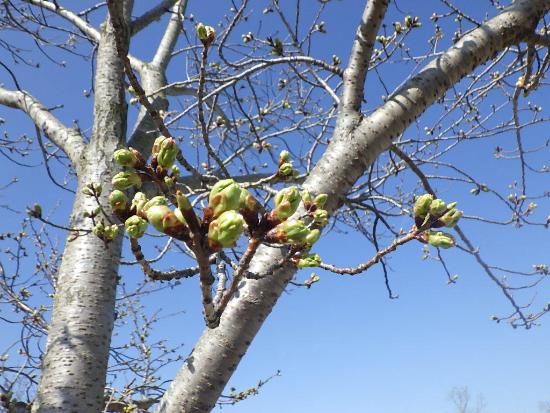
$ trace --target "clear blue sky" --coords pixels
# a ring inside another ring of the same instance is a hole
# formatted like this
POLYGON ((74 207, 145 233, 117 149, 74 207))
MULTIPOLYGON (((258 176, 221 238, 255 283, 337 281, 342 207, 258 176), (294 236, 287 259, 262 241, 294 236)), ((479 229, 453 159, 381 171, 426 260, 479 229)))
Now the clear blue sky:
MULTIPOLYGON (((484 393, 489 413, 536 413, 539 401, 550 400, 548 381, 550 326, 545 318, 542 326, 526 331, 489 321, 491 314, 507 314, 511 309, 501 293, 469 256, 457 250, 445 252, 453 274, 460 274, 459 283, 449 286, 440 265, 421 260, 421 244, 410 244, 400 250, 390 258, 392 288, 399 296, 398 300, 388 300, 380 267, 354 278, 343 278, 318 270, 322 281, 309 290, 291 288, 282 297, 244 358, 230 385, 240 389, 251 386, 280 369, 282 374, 263 388, 261 394, 225 410, 245 413, 310 412, 444 413, 452 411, 446 394, 455 386, 467 385, 473 394, 484 393)), ((20 66, 19 82, 48 105, 66 102, 57 115, 69 124, 77 117, 84 131, 90 126, 92 99, 83 98, 82 91, 88 87, 90 75, 87 65, 69 55, 63 55, 68 68, 60 68, 44 60, 39 71, 20 66)), ((464 221, 463 226, 489 262, 526 270, 533 264, 548 263, 549 232, 545 229, 492 227, 464 221)), ((166 314, 184 310, 184 314, 163 320, 154 335, 167 338, 172 343, 185 342, 182 354, 188 354, 203 328, 197 279, 191 279, 146 300, 152 311, 159 309, 166 314)), ((62 223, 70 208, 70 197, 50 184, 43 167, 29 168, 17 167, 0 157, 0 186, 13 176, 20 176, 21 183, 0 193, 0 204, 10 203, 20 210, 38 201, 62 223)), ((491 152, 497 144, 512 148, 512 134, 460 147, 453 155, 457 161, 471 160, 470 170, 479 180, 503 191, 519 170, 516 162, 496 162, 491 152)), ((325 16, 328 33, 312 55, 327 58, 337 53, 345 61, 364 2, 357 0, 333 0, 325 16)), ((332 232, 321 240, 317 249, 325 261, 342 265, 352 265, 370 258, 373 249, 357 234, 332 232)), ((425 26, 417 35, 423 42, 433 33, 428 20, 434 9, 447 10, 437 1, 400 0, 397 5, 406 14, 418 15, 425 26)), ((461 201, 461 207, 472 214, 492 208, 488 197, 471 197, 468 186, 439 185, 445 196, 461 201)), ((225 0, 190 0, 188 12, 206 23, 216 24, 230 3, 225 0)), ((0 129, 14 134, 34 131, 23 114, 0 107, 0 117, 8 120, 0 129)), ((148 57, 162 26, 158 24, 152 34, 139 36, 131 47, 138 57, 148 57)), ((455 2, 478 19, 494 14, 489 1, 455 2)), ((526 130, 527 146, 532 147, 542 144, 549 136, 546 128, 534 128, 526 130)), ((390 88, 398 85, 411 67, 388 66, 390 88)), ((1 209, 2 221, 0 231, 17 229, 15 216, 1 209)), ((412 128, 405 135, 423 137, 422 128, 433 118, 431 112, 412 128)), ((380 87, 371 81, 366 98, 372 106, 379 102, 380 87)), ((531 178, 532 188, 549 189, 546 175, 531 178)), ((139 268, 122 268, 122 277, 142 278, 139 268)), ((404 19, 393 4, 386 23, 404 19)), ((539 288, 537 299, 549 301, 550 293, 547 284, 539 288)), ((317 1, 302 1, 305 16, 315 10, 317 1)), ((164 265, 185 266, 174 253, 164 265)), ((177 366, 170 366, 164 370, 166 380, 175 374, 177 366)), ((532 162, 543 164, 549 157, 547 150, 532 162)), ((37 151, 26 162, 35 165, 41 163, 37 151)), ((262 9, 267 2, 254 0, 252 8, 262 9)), ((182 67, 177 66, 170 69, 174 81, 182 67)), ((548 214, 548 204, 541 203, 541 214, 548 214)), ((2 72, 0 80, 10 85, 8 77, 2 72)), ((534 101, 544 102, 541 96, 533 96, 534 101)))

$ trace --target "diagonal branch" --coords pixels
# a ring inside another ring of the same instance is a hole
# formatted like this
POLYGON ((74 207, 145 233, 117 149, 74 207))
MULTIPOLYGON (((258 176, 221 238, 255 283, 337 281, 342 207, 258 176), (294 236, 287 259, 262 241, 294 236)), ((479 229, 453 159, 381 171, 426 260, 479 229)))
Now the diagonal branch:
POLYGON ((47 135, 51 142, 65 152, 74 166, 78 166, 79 159, 85 147, 83 139, 79 132, 62 124, 38 99, 24 91, 11 91, 0 87, 0 104, 13 108, 21 110, 29 116, 37 127, 47 135))
POLYGON ((43 0, 23 0, 27 3, 44 8, 57 14, 71 23, 80 30, 94 42, 98 43, 100 39, 100 32, 90 25, 83 19, 73 12, 54 3, 49 1, 43 0))
POLYGON ((148 26, 153 22, 157 20, 175 4, 179 0, 164 0, 156 6, 149 10, 139 17, 134 20, 131 24, 130 31, 132 36, 136 34, 148 26))
POLYGON ((171 17, 158 48, 154 57, 151 62, 152 65, 161 69, 159 70, 165 70, 169 62, 176 43, 182 28, 182 17, 184 14, 189 0, 179 0, 173 7, 171 11, 171 17))

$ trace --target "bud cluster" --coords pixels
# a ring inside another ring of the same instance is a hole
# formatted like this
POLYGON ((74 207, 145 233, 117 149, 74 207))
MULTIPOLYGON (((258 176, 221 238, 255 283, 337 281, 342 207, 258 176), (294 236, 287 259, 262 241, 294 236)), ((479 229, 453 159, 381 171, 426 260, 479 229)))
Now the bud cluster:
POLYGON ((279 156, 279 159, 277 175, 280 179, 285 180, 290 180, 298 175, 298 171, 293 168, 293 162, 290 158, 290 153, 286 150, 282 150, 279 156))
MULTIPOLYGON (((455 226, 463 215, 463 212, 455 208, 458 203, 454 202, 447 204, 441 199, 435 198, 430 194, 425 194, 416 198, 413 210, 416 227, 423 230, 445 227, 450 228, 455 226)), ((421 240, 430 244, 436 247, 449 248, 455 246, 455 240, 451 235, 440 231, 429 231, 422 235, 421 240)))

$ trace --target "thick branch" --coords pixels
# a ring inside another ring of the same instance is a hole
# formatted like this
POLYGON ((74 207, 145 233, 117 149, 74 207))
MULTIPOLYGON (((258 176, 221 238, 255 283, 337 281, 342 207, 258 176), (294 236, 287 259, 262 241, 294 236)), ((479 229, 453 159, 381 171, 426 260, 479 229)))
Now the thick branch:
POLYGON ((188 0, 179 0, 173 7, 171 11, 172 12, 171 17, 155 55, 151 62, 152 66, 159 67, 161 71, 166 68, 171 59, 171 55, 173 51, 182 28, 181 21, 182 23, 182 16, 185 12, 188 0))
POLYGON ((368 0, 367 4, 364 11, 361 22, 357 30, 347 68, 344 72, 343 91, 341 102, 341 110, 345 112, 358 113, 360 110, 364 94, 364 88, 366 76, 374 47, 375 39, 387 9, 389 0, 368 0))
POLYGON ((131 35, 134 35, 148 26, 153 22, 160 19, 163 14, 170 10, 170 8, 179 0, 163 0, 162 2, 139 17, 134 20, 131 24, 131 35))
POLYGON ((42 0, 25 0, 25 2, 38 6, 51 11, 57 14, 71 23, 80 30, 92 40, 96 43, 99 43, 100 39, 100 33, 83 19, 76 14, 58 5, 53 2, 42 0))
POLYGON ((52 143, 53 143, 66 153, 73 165, 78 166, 78 162, 85 145, 81 135, 74 129, 65 126, 41 103, 36 98, 24 91, 10 91, 0 87, 0 104, 17 109, 19 109, 26 113, 32 120, 36 126, 46 134, 52 143))

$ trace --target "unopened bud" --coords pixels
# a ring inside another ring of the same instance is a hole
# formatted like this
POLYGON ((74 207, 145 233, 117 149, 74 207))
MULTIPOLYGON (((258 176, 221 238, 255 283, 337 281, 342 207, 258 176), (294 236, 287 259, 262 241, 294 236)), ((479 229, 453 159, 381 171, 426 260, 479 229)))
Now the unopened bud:
POLYGON ((198 23, 200 24, 197 24, 196 29, 197 36, 204 46, 208 46, 214 41, 216 36, 216 32, 214 28, 210 26, 207 26, 202 23, 198 23))
POLYGON ((313 212, 313 218, 315 223, 320 226, 323 227, 327 225, 329 216, 327 211, 323 209, 318 209, 313 212))
POLYGON ((142 207, 141 210, 146 213, 151 207, 156 206, 162 205, 163 206, 168 206, 168 201, 166 197, 162 196, 155 196, 150 200, 145 203, 142 207))
POLYGON ((217 182, 212 189, 209 196, 209 207, 212 208, 214 218, 220 216, 224 211, 235 210, 239 208, 241 192, 241 189, 237 183, 232 179, 225 179, 217 182))
POLYGON ((301 257, 298 262, 297 265, 298 268, 315 267, 319 266, 321 263, 321 257, 317 254, 308 254, 301 257))
POLYGON ((126 167, 135 167, 139 162, 139 160, 134 152, 128 149, 124 148, 125 149, 120 149, 114 152, 113 157, 114 160, 118 165, 126 167))
POLYGON ((128 218, 125 222, 125 227, 126 231, 130 237, 134 238, 138 238, 142 237, 147 229, 148 224, 146 220, 136 215, 135 215, 128 218))
POLYGON ((140 212, 148 201, 146 196, 145 194, 141 192, 137 192, 134 196, 134 197, 131 203, 131 209, 135 208, 136 212, 140 212))
POLYGON ((321 233, 319 229, 312 229, 314 230, 310 230, 304 241, 307 244, 310 246, 317 242, 319 240, 321 233))
POLYGON ((275 208, 272 212, 274 216, 280 220, 284 220, 291 216, 295 212, 298 207, 300 203, 301 199, 300 193, 297 187, 292 186, 283 189, 278 192, 275 196, 274 203, 275 201, 275 208))
POLYGON ((462 216, 463 215, 462 211, 458 210, 454 208, 445 213, 444 215, 439 218, 439 221, 445 226, 449 228, 450 228, 454 227, 462 216))
POLYGON ((96 224, 92 230, 92 233, 96 236, 102 238, 104 233, 105 228, 104 223, 100 221, 101 222, 96 223, 96 224))
POLYGON ((442 232, 430 232, 427 234, 428 238, 428 243, 435 247, 448 249, 455 246, 455 241, 453 237, 449 234, 442 232))
POLYGON ((304 244, 306 238, 310 232, 302 220, 293 220, 291 221, 286 221, 278 225, 270 232, 272 236, 277 242, 285 243, 287 242, 294 245, 304 244))
POLYGON ((292 163, 288 162, 284 162, 279 166, 278 173, 281 176, 287 177, 288 176, 292 176, 293 172, 293 167, 292 163))
POLYGON ((112 182, 113 187, 120 190, 125 190, 130 188, 134 186, 140 188, 142 184, 141 178, 137 173, 133 172, 120 172, 113 177, 112 182))
POLYGON ((289 161, 290 159, 290 155, 289 151, 285 150, 284 150, 280 152, 279 159, 279 163, 281 164, 289 161))
POLYGON ((112 224, 114 225, 106 226, 104 229, 103 236, 105 241, 111 241, 115 239, 118 236, 119 232, 119 228, 116 224, 112 224))
POLYGON ((258 211, 259 207, 259 205, 256 199, 249 191, 245 189, 241 189, 239 204, 239 209, 247 211, 254 212, 258 211))
POLYGON ((126 210, 128 205, 128 199, 125 193, 119 190, 113 190, 109 196, 109 203, 111 207, 111 208, 114 212, 126 210))
POLYGON ((424 219, 430 210, 430 206, 433 200, 433 195, 429 194, 425 194, 418 197, 413 208, 415 218, 419 218, 424 219))
POLYGON ((177 165, 173 165, 171 169, 172 170, 172 174, 171 176, 176 179, 180 176, 180 169, 177 165))
POLYGON ((158 146, 158 151, 156 155, 157 162, 161 167, 168 168, 172 167, 176 158, 179 149, 176 142, 173 138, 165 138, 161 140, 158 146))
POLYGON ((143 211, 146 213, 147 219, 152 226, 160 232, 164 232, 163 221, 167 215, 172 213, 171 209, 166 205, 154 205, 143 211))
POLYGON ((439 199, 435 199, 431 202, 429 212, 432 216, 437 217, 438 217, 444 213, 447 209, 447 205, 443 200, 439 199))
POLYGON ((326 203, 328 199, 328 195, 326 194, 320 194, 316 196, 314 200, 314 204, 319 208, 322 208, 326 203))
POLYGON ((238 213, 232 210, 229 210, 224 212, 216 219, 210 223, 208 233, 209 245, 214 249, 220 246, 223 248, 233 247, 238 239, 242 234, 244 226, 244 218, 238 213))

